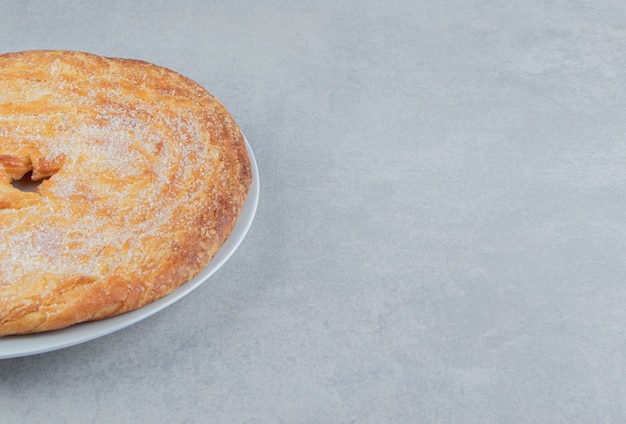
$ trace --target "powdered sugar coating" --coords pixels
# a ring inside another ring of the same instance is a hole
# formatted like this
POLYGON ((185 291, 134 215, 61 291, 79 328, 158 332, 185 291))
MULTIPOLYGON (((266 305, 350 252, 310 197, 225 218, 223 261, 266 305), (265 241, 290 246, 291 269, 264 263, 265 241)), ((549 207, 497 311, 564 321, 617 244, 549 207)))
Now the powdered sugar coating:
POLYGON ((0 238, 0 335, 48 330, 133 309, 162 296, 183 283, 205 266, 231 230, 249 187, 250 173, 242 137, 231 117, 215 99, 196 84, 175 73, 143 62, 109 59, 74 52, 27 52, 0 56, 0 185, 0 238), (25 166, 46 177, 35 194, 22 193, 7 184, 24 170, 25 166))

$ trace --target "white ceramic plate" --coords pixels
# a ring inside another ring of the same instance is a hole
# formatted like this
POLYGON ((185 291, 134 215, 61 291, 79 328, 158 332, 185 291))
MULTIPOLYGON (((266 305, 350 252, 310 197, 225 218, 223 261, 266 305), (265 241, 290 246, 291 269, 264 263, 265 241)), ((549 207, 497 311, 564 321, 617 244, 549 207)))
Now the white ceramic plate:
POLYGON ((98 338, 129 326, 149 317, 179 300, 208 280, 231 256, 242 242, 250 227, 256 212, 260 190, 258 170, 255 158, 246 138, 246 146, 251 160, 253 179, 251 188, 237 222, 227 241, 214 257, 208 266, 199 273, 196 277, 180 287, 171 294, 145 306, 139 309, 99 321, 83 323, 65 329, 44 333, 28 335, 12 336, 0 338, 0 359, 14 358, 47 352, 72 346, 98 338))

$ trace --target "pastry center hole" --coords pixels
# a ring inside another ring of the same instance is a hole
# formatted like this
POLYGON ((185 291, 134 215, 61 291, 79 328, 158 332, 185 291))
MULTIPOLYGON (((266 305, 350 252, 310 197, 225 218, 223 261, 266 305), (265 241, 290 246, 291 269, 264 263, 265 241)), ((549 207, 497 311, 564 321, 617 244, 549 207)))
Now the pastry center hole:
POLYGON ((21 191, 26 192, 34 192, 45 179, 37 180, 32 180, 32 171, 26 173, 21 179, 15 180, 10 184, 14 187, 21 191))

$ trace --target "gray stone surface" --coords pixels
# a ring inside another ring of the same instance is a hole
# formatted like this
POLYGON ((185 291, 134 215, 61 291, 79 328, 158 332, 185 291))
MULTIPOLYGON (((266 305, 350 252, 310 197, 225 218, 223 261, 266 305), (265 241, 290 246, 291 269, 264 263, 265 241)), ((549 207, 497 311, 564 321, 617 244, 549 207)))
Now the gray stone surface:
POLYGON ((197 423, 594 423, 626 422, 626 332, 626 2, 609 0, 500 2, 479 0, 410 1, 179 1, 93 2, 1 1, 0 50, 59 48, 147 60, 176 70, 203 84, 229 108, 250 140, 261 171, 261 196, 256 220, 241 248, 209 282, 181 301, 141 323, 95 341, 46 354, 0 361, 0 423, 197 423))

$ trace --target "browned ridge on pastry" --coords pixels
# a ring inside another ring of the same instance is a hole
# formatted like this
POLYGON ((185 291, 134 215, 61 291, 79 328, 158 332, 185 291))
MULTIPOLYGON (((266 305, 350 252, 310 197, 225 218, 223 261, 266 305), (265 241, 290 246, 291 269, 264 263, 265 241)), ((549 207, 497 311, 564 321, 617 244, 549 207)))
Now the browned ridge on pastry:
POLYGON ((250 164, 241 132, 225 107, 201 86, 171 70, 136 60, 106 58, 84 53, 64 51, 29 51, 0 55, 0 336, 47 331, 86 321, 100 319, 136 309, 166 295, 195 276, 207 264, 229 236, 245 200, 251 181, 250 164), (34 192, 20 191, 12 182, 29 177, 41 181, 34 192))

